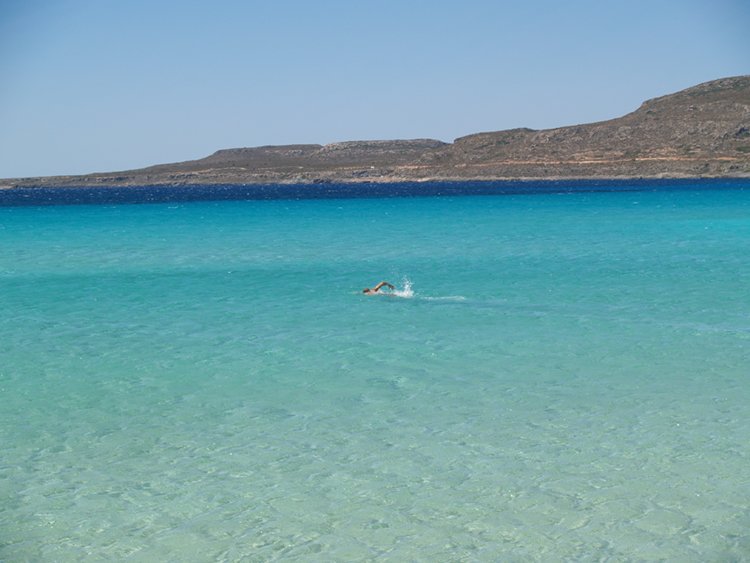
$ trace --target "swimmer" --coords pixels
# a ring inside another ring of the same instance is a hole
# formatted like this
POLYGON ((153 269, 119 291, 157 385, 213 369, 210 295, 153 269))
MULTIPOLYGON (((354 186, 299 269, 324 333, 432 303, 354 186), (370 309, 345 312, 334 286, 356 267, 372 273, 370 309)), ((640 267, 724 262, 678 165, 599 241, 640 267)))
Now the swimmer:
POLYGON ((373 295, 378 294, 381 288, 385 286, 393 290, 395 289, 395 286, 385 281, 381 281, 373 288, 367 288, 363 289, 363 293, 367 295, 373 295))

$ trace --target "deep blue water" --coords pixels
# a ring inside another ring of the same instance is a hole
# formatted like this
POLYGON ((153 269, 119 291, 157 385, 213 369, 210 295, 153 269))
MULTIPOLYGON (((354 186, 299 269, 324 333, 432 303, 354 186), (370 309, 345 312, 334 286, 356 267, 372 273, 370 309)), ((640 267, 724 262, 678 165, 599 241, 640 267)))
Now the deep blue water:
POLYGON ((333 183, 282 185, 222 185, 111 187, 35 187, 0 190, 0 206, 82 204, 145 203, 233 200, 316 199, 351 198, 411 197, 564 193, 721 189, 750 189, 750 181, 746 179, 700 179, 668 180, 631 180, 594 180, 427 182, 341 184, 333 183))

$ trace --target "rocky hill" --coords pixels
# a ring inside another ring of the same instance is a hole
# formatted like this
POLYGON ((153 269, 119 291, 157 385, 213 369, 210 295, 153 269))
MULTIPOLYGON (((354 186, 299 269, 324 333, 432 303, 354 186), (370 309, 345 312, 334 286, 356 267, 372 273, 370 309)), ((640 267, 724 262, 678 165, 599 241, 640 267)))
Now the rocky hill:
POLYGON ((272 146, 221 150, 203 159, 115 173, 0 180, 0 186, 96 186, 283 183, 438 180, 459 180, 664 177, 750 177, 750 75, 712 81, 672 94, 646 101, 635 111, 622 117, 602 122, 543 130, 519 129, 474 134, 457 139, 452 144, 428 139, 385 141, 357 141, 320 145, 272 146))

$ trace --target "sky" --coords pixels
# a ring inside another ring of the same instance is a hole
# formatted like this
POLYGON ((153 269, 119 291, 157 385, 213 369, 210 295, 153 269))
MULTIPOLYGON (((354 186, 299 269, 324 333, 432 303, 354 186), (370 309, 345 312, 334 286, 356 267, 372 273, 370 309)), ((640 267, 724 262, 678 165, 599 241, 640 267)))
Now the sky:
POLYGON ((541 129, 608 119, 633 111, 645 100, 718 78, 750 73, 750 0, 461 0, 376 0, 175 1, 141 0, 0 0, 0 178, 116 171, 204 157, 222 148, 301 143, 328 143, 348 140, 430 138, 448 141, 471 133, 522 127, 541 129))

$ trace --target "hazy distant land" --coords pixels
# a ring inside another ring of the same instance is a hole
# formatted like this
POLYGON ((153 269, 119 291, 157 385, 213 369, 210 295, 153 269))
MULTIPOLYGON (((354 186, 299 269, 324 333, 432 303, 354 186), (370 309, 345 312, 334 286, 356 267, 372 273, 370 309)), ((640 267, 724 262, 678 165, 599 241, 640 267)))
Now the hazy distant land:
POLYGON ((428 139, 380 141, 355 141, 321 145, 313 144, 224 149, 202 159, 120 172, 0 180, 0 187, 113 186, 351 182, 382 182, 525 179, 673 178, 750 177, 750 75, 712 81, 672 94, 646 101, 635 112, 607 121, 545 130, 517 129, 468 135, 449 143, 428 139))

